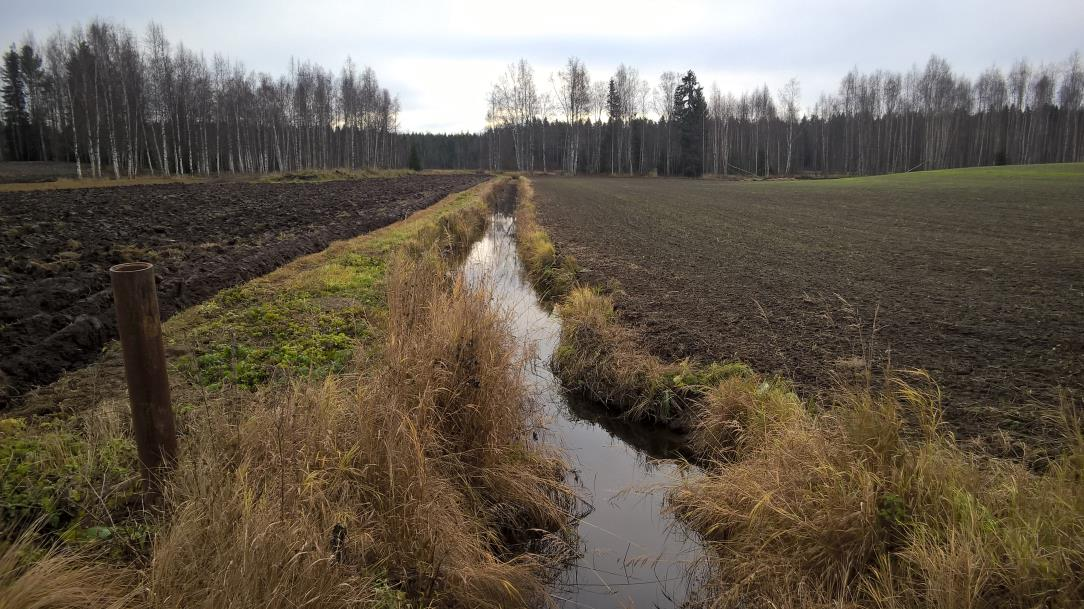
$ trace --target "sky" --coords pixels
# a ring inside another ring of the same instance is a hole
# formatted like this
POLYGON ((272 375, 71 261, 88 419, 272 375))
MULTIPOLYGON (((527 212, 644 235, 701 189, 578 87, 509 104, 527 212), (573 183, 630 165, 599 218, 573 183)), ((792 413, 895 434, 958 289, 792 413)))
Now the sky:
POLYGON ((211 56, 215 51, 244 62, 248 69, 279 75, 287 71, 291 59, 312 60, 338 73, 346 57, 374 69, 382 84, 401 99, 401 130, 444 132, 479 131, 484 125, 487 93, 509 64, 522 58, 533 65, 540 92, 552 92, 551 77, 571 55, 583 59, 593 79, 607 80, 621 62, 635 68, 654 85, 662 71, 694 69, 706 90, 714 85, 736 94, 764 84, 774 93, 793 76, 801 82, 803 107, 811 107, 822 92, 835 92, 841 78, 850 68, 904 70, 923 65, 933 52, 947 59, 955 71, 972 76, 994 64, 1006 70, 1017 58, 1026 57, 1033 63, 1061 64, 1075 49, 1084 52, 1084 0, 883 1, 797 0, 715 1, 670 0, 606 2, 554 0, 533 3, 486 0, 447 2, 394 1, 348 2, 325 0, 262 1, 192 0, 163 3, 146 0, 101 0, 91 3, 68 0, 11 0, 0 26, 0 44, 21 41, 28 30, 41 40, 51 32, 99 17, 124 24, 141 34, 150 20, 162 24, 170 40, 211 56))

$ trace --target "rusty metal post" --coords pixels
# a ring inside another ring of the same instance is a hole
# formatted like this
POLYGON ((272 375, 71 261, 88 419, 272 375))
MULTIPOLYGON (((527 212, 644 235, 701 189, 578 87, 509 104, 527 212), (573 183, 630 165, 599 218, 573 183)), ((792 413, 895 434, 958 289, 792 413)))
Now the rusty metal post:
POLYGON ((177 441, 168 380, 153 265, 149 263, 137 262, 117 265, 109 268, 131 407, 134 433, 141 465, 144 489, 150 503, 155 503, 161 492, 160 480, 164 470, 171 466, 177 453, 177 441))

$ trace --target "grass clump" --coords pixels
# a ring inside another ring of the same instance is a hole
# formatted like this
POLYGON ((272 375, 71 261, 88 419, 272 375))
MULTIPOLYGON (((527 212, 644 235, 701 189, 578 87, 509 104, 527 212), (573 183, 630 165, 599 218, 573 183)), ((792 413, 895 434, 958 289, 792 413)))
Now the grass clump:
POLYGON ((807 407, 783 381, 776 379, 766 379, 745 369, 740 373, 732 374, 724 378, 715 378, 702 383, 709 388, 698 397, 689 440, 694 453, 703 457, 721 460, 733 460, 764 444, 777 430, 808 415, 807 407))
POLYGON ((0 543, 0 607, 7 609, 25 608, 30 609, 126 609, 140 606, 131 587, 137 580, 132 571, 91 563, 86 557, 57 549, 40 550, 34 540, 35 531, 31 528, 10 543, 0 543))
MULTIPOLYGON (((622 412, 627 418, 688 429, 698 424, 703 415, 702 401, 721 383, 733 382, 756 388, 761 382, 745 365, 738 363, 721 363, 699 364, 686 360, 668 363, 650 354, 639 345, 634 334, 618 322, 611 298, 590 287, 576 287, 555 308, 562 321, 560 341, 552 362, 555 371, 569 388, 622 412)), ((780 391, 773 389, 772 395, 780 391)))
POLYGON ((560 341, 552 360, 553 369, 569 389, 585 395, 598 402, 628 413, 637 413, 633 418, 648 418, 652 415, 662 423, 671 417, 672 400, 667 399, 657 404, 658 387, 669 375, 660 361, 651 357, 636 345, 630 333, 616 323, 612 300, 592 288, 580 287, 572 290, 555 308, 562 321, 560 341))
POLYGON ((568 256, 559 256, 551 239, 538 222, 533 188, 527 178, 521 176, 516 180, 517 196, 518 200, 515 215, 518 252, 532 282, 543 300, 549 302, 555 302, 560 300, 571 292, 576 283, 577 268, 574 257, 568 256))
MULTIPOLYGON (((733 426, 723 442, 741 448, 723 460, 714 460, 702 475, 681 479, 668 498, 675 515, 703 537, 708 553, 712 607, 741 605, 790 607, 839 606, 907 608, 928 607, 1077 607, 1084 596, 1084 489, 1083 444, 1078 422, 1067 423, 1074 445, 1042 474, 1014 462, 979 456, 960 448, 940 424, 938 393, 898 381, 896 390, 838 392, 830 409, 818 415, 771 400, 749 400, 745 391, 735 421, 758 420, 758 426, 733 426), (914 435, 903 421, 910 416, 921 421, 922 434, 914 435)), ((721 442, 705 425, 696 431, 701 445, 721 442)))

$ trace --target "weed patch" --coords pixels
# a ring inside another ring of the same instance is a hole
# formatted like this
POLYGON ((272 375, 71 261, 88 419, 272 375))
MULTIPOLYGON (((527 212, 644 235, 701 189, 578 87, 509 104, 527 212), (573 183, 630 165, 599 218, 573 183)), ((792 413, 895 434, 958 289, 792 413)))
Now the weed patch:
MULTIPOLYGON (((735 420, 757 419, 769 423, 747 428, 736 424, 726 443, 740 447, 725 460, 715 460, 703 475, 684 478, 670 493, 669 502, 676 515, 701 535, 709 550, 711 605, 911 607, 1077 607, 1084 592, 1079 575, 1084 567, 1084 494, 1081 490, 1080 430, 1077 421, 1065 424, 1076 445, 1040 474, 1011 461, 976 455, 958 447, 936 416, 940 408, 937 393, 900 383, 895 391, 838 393, 828 410, 816 416, 799 409, 779 409, 777 402, 744 400, 748 407, 735 420), (905 413, 919 413, 924 431, 919 439, 906 432, 905 413)), ((700 439, 701 444, 717 440, 712 436, 700 439)))
POLYGON ((67 542, 103 542, 102 551, 113 556, 128 556, 133 546, 146 542, 145 538, 133 539, 131 527, 139 528, 138 522, 127 522, 118 528, 113 520, 114 516, 124 517, 129 510, 138 506, 140 489, 134 441, 124 435, 98 434, 75 417, 28 422, 23 419, 6 419, 0 422, 0 469, 4 474, 0 487, 0 522, 4 522, 3 534, 11 536, 17 528, 32 527, 67 542))

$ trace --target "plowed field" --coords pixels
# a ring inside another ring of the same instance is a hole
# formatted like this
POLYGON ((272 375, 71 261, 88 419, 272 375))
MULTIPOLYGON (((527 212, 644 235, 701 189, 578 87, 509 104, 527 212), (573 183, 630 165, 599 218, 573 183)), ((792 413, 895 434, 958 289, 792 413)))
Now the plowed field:
POLYGON ((294 258, 323 249, 335 240, 352 237, 388 224, 486 178, 478 175, 416 175, 407 177, 336 181, 312 184, 269 184, 251 183, 190 184, 0 193, 0 409, 31 387, 53 381, 62 371, 87 364, 116 333, 107 268, 122 261, 141 260, 156 263, 161 311, 166 317, 227 287, 268 272, 294 258))
POLYGON ((1084 385, 1084 167, 1080 164, 965 170, 825 181, 727 182, 705 180, 594 178, 543 178, 534 180, 541 220, 561 250, 574 255, 591 283, 620 287, 617 302, 625 322, 638 330, 651 350, 664 358, 739 359, 764 372, 777 372, 795 381, 801 392, 810 395, 854 378, 864 367, 926 368, 941 386, 949 420, 965 435, 986 434, 1000 428, 1026 435, 1039 432, 1037 404, 1056 405, 1063 389, 1080 395, 1084 385))

